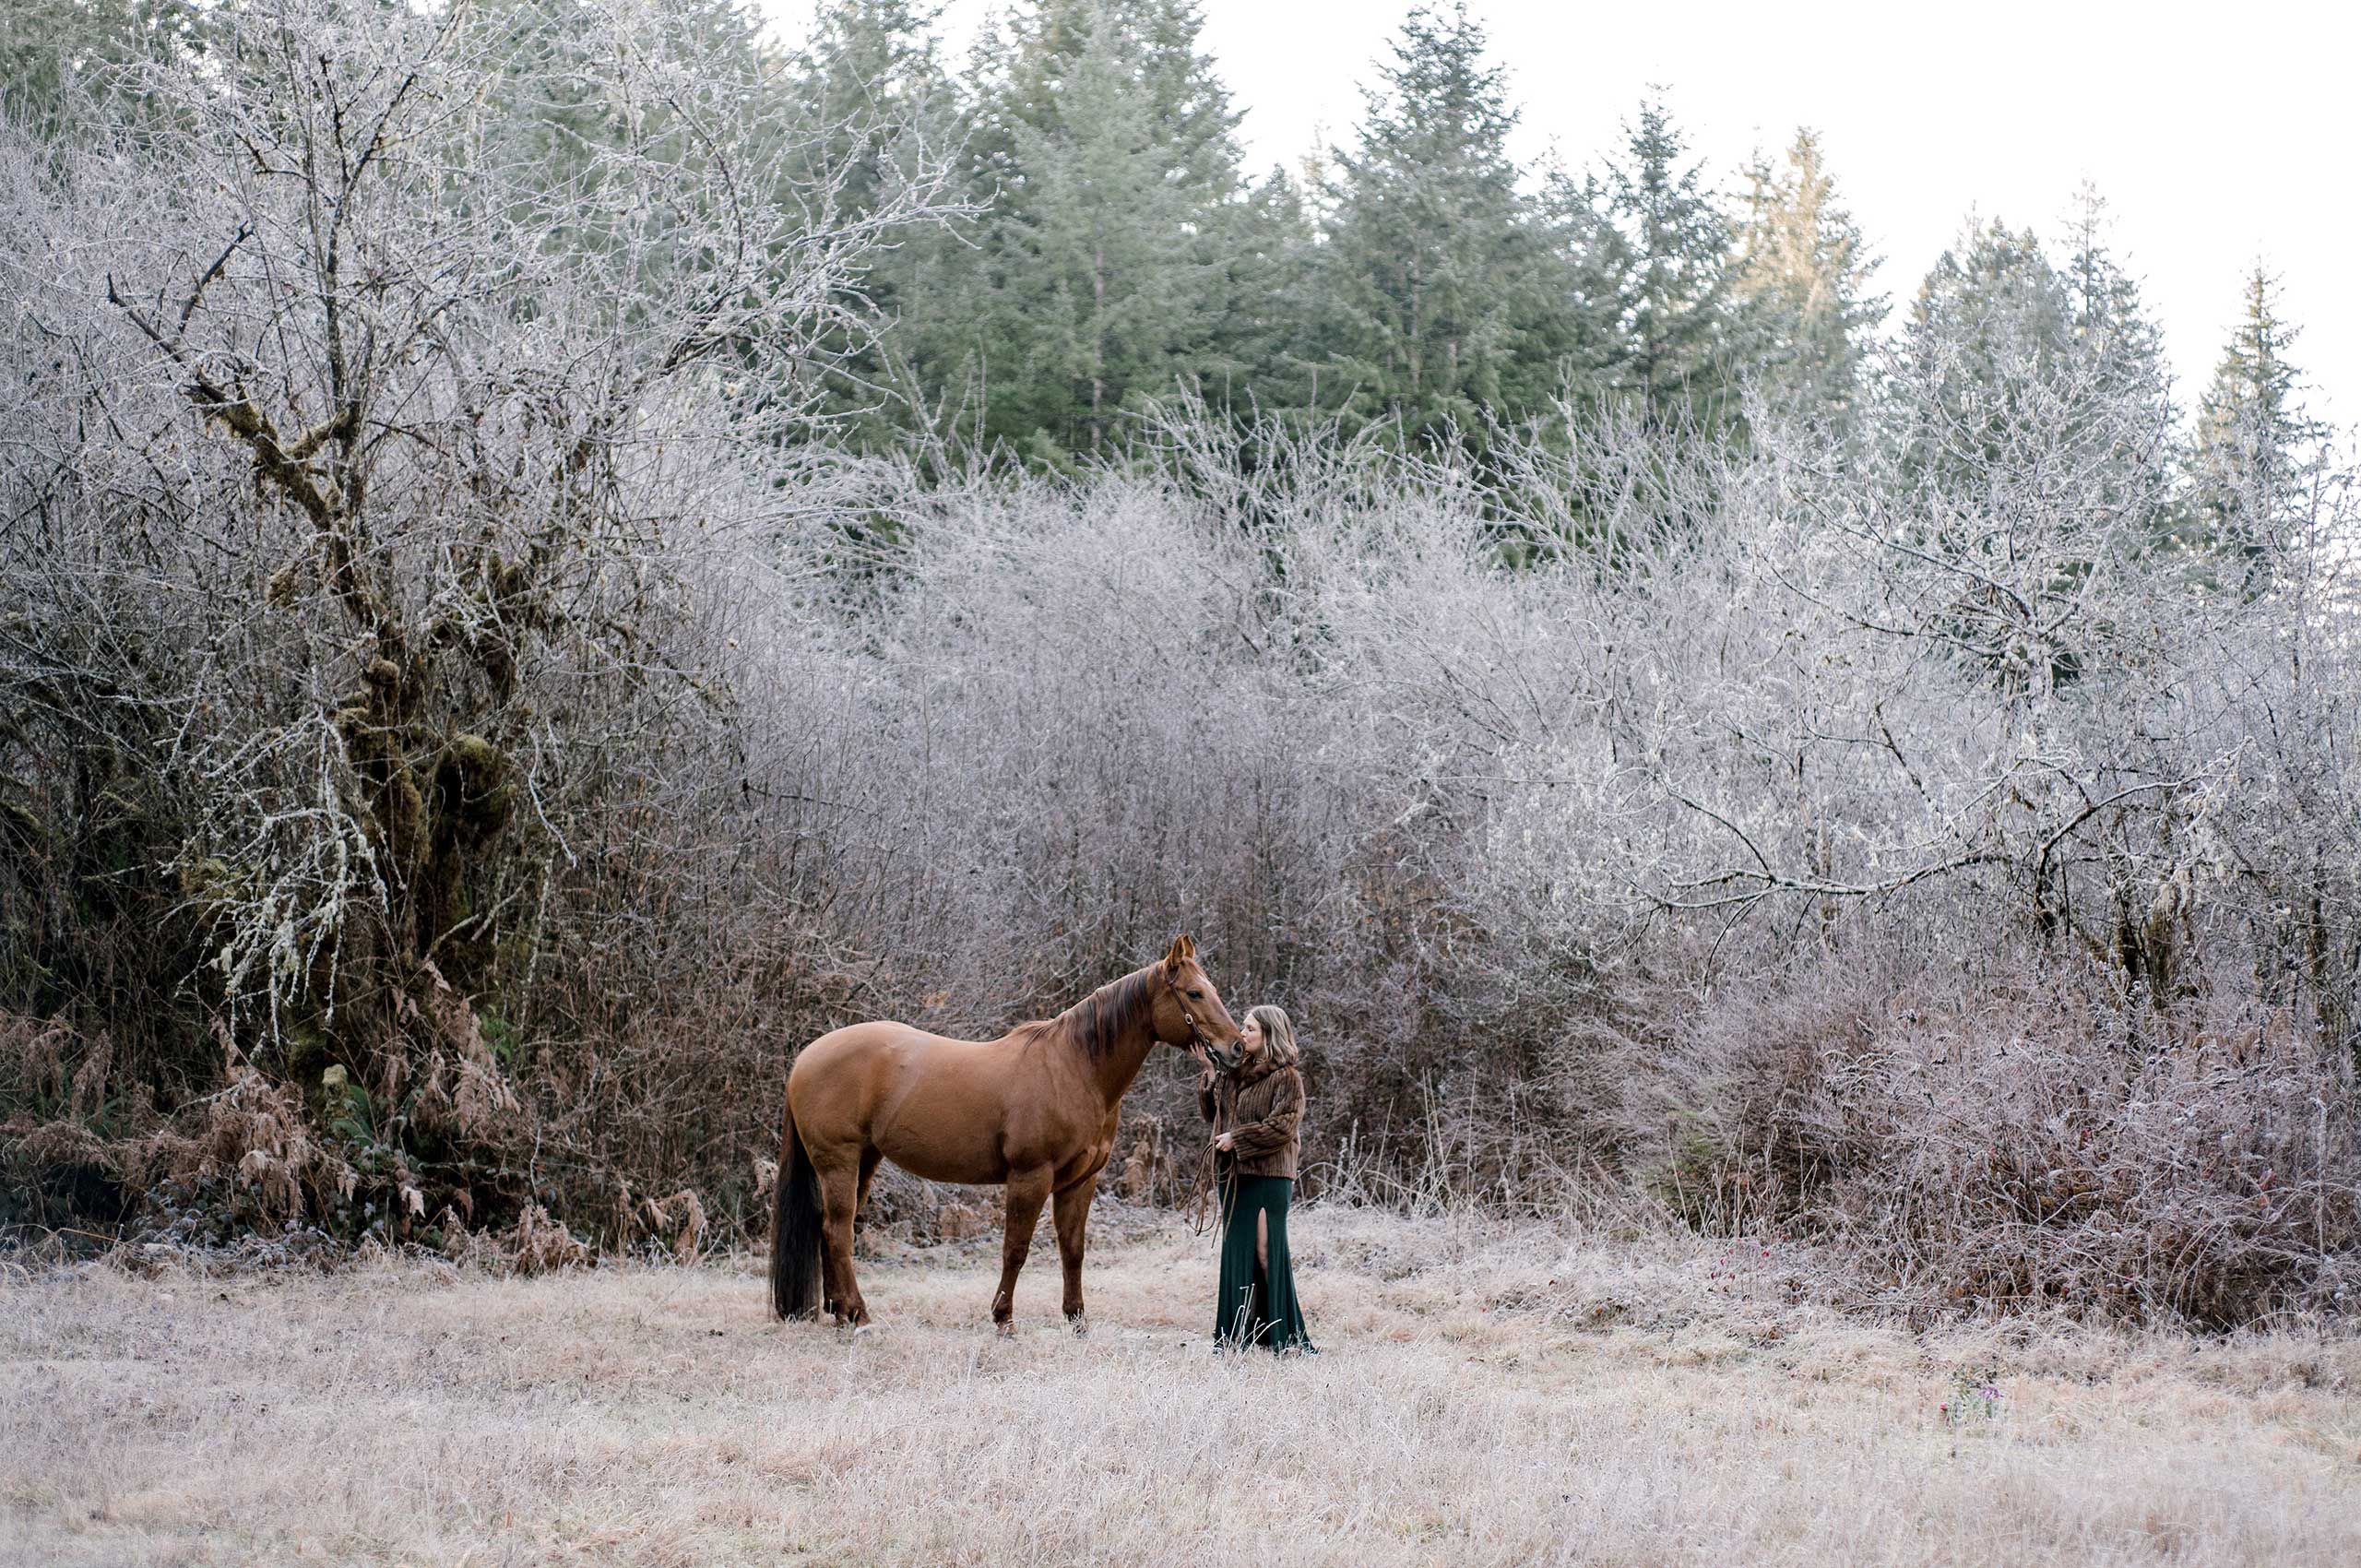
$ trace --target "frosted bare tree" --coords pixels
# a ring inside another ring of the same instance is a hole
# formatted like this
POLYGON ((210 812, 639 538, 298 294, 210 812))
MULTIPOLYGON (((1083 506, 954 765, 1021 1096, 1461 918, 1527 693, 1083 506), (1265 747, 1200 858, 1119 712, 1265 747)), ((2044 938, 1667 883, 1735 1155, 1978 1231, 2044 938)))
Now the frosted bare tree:
MULTIPOLYGON (((353 1072, 394 1097, 435 1051, 490 1063, 463 993, 531 956, 536 915, 607 802, 661 790, 666 747, 716 729, 730 702, 714 588, 790 526, 776 486, 807 440, 820 361, 864 342, 860 269, 895 235, 940 216, 932 156, 900 143, 897 183, 847 205, 841 187, 862 135, 812 124, 734 8, 591 0, 386 6, 364 0, 249 0, 208 16, 207 45, 106 85, 144 113, 62 147, 0 128, 0 198, 7 208, 11 443, 0 461, 12 741, 41 810, 85 823, 95 791, 121 785, 136 862, 162 847, 231 1020, 232 1059, 278 1034, 314 1079, 328 1024, 349 1014, 340 1039, 379 1042, 353 1072)), ((29 961, 81 963, 54 919, 29 961)))

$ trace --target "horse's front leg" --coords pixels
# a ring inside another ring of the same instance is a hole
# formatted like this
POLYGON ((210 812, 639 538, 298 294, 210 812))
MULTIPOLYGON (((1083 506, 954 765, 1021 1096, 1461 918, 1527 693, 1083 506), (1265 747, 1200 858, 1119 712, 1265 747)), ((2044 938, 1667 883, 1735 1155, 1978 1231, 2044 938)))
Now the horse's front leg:
POLYGON ((1013 1172, 1006 1184, 1006 1201, 1003 1277, 992 1304, 992 1317, 1002 1335, 1012 1335, 1014 1289, 1032 1240, 1041 1208, 1050 1195, 1053 1170, 1046 1165, 1031 1170, 1013 1172))
POLYGON ((1054 1220, 1063 1273, 1063 1313, 1068 1323, 1077 1335, 1087 1333, 1082 1283, 1087 1214, 1094 1197, 1098 1172, 1095 1171, 1055 1194, 1054 1220))

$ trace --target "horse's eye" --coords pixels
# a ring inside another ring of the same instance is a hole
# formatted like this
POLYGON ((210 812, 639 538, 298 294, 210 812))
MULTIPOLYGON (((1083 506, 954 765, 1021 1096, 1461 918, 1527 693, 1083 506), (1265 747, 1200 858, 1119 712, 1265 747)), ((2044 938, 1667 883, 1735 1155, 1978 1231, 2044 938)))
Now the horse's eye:
POLYGON ((1195 990, 1191 990, 1188 993, 1192 1000, 1203 1000, 1203 992, 1195 990))

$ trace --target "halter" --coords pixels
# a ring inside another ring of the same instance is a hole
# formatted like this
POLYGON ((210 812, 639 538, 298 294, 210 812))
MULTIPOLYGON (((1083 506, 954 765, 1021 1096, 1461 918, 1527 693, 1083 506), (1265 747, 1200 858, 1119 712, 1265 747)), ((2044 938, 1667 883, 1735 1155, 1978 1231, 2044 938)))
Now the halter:
MULTIPOLYGON (((1204 1238, 1212 1229, 1209 1197, 1218 1183, 1218 1168, 1213 1146, 1209 1141, 1203 1148, 1198 1158, 1193 1189, 1184 1208, 1187 1222, 1195 1237, 1204 1238)), ((1167 973, 1164 980, 1191 1030, 1191 1044, 1204 1046, 1208 1061, 1219 1065, 1214 1046, 1196 1019, 1183 992, 1167 973)))
POLYGON ((1191 1032, 1190 1045, 1205 1045, 1210 1051, 1212 1044, 1190 1007, 1186 995, 1169 975, 1159 967, 1159 975, 1179 1007, 1191 1032))
MULTIPOLYGON (((1220 1065, 1219 1048, 1211 1039, 1191 1008, 1186 995, 1169 975, 1160 973, 1160 977, 1178 1005, 1190 1030, 1189 1046, 1203 1046, 1210 1059, 1220 1065)), ((1236 1066, 1234 1060, 1228 1066, 1236 1066)))

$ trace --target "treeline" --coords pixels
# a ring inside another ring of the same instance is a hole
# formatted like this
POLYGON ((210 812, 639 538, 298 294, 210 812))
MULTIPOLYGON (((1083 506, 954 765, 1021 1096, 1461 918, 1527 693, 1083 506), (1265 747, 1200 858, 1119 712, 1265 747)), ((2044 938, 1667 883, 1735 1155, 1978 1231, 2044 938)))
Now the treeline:
MULTIPOLYGON (((1236 133, 1241 115, 1202 45, 1196 0, 1027 0, 995 16, 965 61, 950 57, 923 0, 819 0, 801 44, 782 51, 735 0, 697 0, 681 12, 711 50, 777 101, 764 124, 808 184, 746 197, 819 202, 808 218, 856 223, 920 190, 949 220, 909 229, 863 260, 836 303, 855 320, 791 371, 825 388, 822 411, 868 450, 977 450, 1060 472, 1125 445, 1148 410, 1192 399, 1232 420, 1375 430, 1406 446, 1484 449, 1496 432, 1611 407, 1656 427, 1711 437, 1744 428, 1749 398, 1844 429, 1898 380, 1942 381, 1956 410, 1999 396, 1996 359, 2031 355, 2058 379, 2133 388, 2153 406, 2153 464, 2176 466, 2190 485, 2189 528, 2204 528, 2248 464, 2288 461, 2323 433, 2303 414, 2272 278, 2249 278, 2240 325, 2194 410, 2173 408, 2161 343, 2132 275, 2108 247, 2104 198, 2086 187, 2059 235, 1975 220, 1918 285, 1890 339, 1873 256, 1811 130, 1733 172, 1707 169, 1659 100, 1636 104, 1620 142, 1587 166, 1520 167, 1508 148, 1519 114, 1478 18, 1464 4, 1414 7, 1365 88, 1363 115, 1347 137, 1294 169, 1249 170, 1236 133)), ((57 131, 69 127, 77 86, 105 92, 110 64, 155 53, 203 55, 231 11, 182 0, 73 0, 20 28, 7 77, 14 113, 57 131)), ((587 47, 592 0, 474 0, 469 28, 505 53, 519 83, 587 47)), ((577 90, 542 105, 534 151, 552 185, 587 177, 601 144, 627 135, 634 107, 577 90)))
POLYGON ((1941 378, 1955 408, 1998 393, 1997 358, 2031 355, 2061 378, 2133 388, 2153 406, 2151 464, 2185 463, 2216 515, 2256 431, 2280 460, 2319 434, 2295 407, 2284 324, 2265 274, 2249 279, 2245 315, 2189 434, 2170 403, 2160 338, 2107 238, 2102 198, 2087 189, 2056 249, 1999 221, 1972 225, 1917 288, 1890 357, 1875 333, 1887 312, 1862 235, 1810 131, 1742 171, 1736 197, 1697 160, 1661 101, 1638 105, 1621 143, 1592 168, 1519 168, 1507 147, 1518 113, 1477 19, 1463 6, 1412 10, 1381 67, 1353 136, 1303 168, 1249 175, 1233 136, 1238 115, 1198 42, 1197 8, 1186 0, 1068 1, 1016 10, 989 32, 961 73, 942 58, 922 10, 899 0, 824 5, 789 75, 803 101, 891 125, 905 175, 931 149, 958 151, 949 188, 976 216, 904 243, 868 273, 862 294, 895 327, 836 387, 836 408, 879 444, 927 435, 987 444, 1052 468, 1121 443, 1143 410, 1188 395, 1218 410, 1376 428, 1410 445, 1485 445, 1493 432, 1604 406, 1630 410, 1653 427, 1711 435, 1742 425, 1749 394, 1842 428, 1896 378, 1941 378))
POLYGON ((1997 220, 1972 224, 1911 296, 1890 358, 1876 331, 1888 312, 1863 235, 1811 131, 1727 178, 1697 161, 1662 101, 1636 105, 1622 141, 1589 167, 1520 168, 1508 148, 1518 113, 1477 18, 1463 5, 1412 9, 1376 75, 1352 135, 1299 169, 1247 170, 1234 135, 1239 114, 1200 42, 1192 0, 1058 0, 1011 8, 955 69, 910 0, 833 0, 819 6, 808 42, 786 65, 791 89, 821 117, 884 129, 861 181, 879 190, 949 155, 948 189, 974 216, 902 243, 867 272, 860 298, 895 325, 834 386, 834 408, 877 445, 927 437, 994 446, 1053 469, 1122 443, 1141 411, 1187 395, 1221 412, 1371 428, 1411 446, 1485 445, 1492 432, 1611 406, 1657 427, 1711 435, 1743 425, 1749 395, 1841 428, 1897 376, 1949 379, 1955 406, 1996 392, 1995 358, 2031 354, 2058 374, 2134 387, 2153 405, 2155 462, 2186 461, 2217 499, 2242 458, 2232 431, 2261 429, 2275 451, 2317 435, 2290 400, 2289 337, 2265 274, 2250 279, 2244 318, 2188 434, 2135 279, 2108 248, 2103 199, 2087 189, 2056 244, 1997 220))
MULTIPOLYGON (((729 7, 528 0, 422 9, 356 0, 46 10, 41 26, 101 31, 9 68, 13 123, 0 128, 0 1223, 210 1242, 287 1229, 468 1250, 501 1231, 526 1255, 757 1240, 784 1065, 817 1032, 863 1016, 979 1034, 1055 1009, 1193 930, 1232 1000, 1278 1000, 1304 1022, 1316 1104, 1308 1182, 1387 1200, 1589 1210, 1813 1241, 1857 1301, 1926 1310, 2074 1309, 2221 1325, 2350 1301, 2361 1228, 2361 779, 2353 475, 2307 421, 2265 285, 2195 419, 2173 410, 2137 293, 2091 220, 2060 249, 1986 226, 1936 268, 1897 334, 1871 339, 1866 264, 1807 143, 1744 220, 1718 207, 1654 110, 1598 172, 1534 180, 1495 153, 1509 113, 1465 16, 1419 13, 1356 146, 1316 181, 1243 180, 1189 10, 1158 5, 1019 11, 955 82, 906 11, 831 10, 801 57, 773 57, 729 7)), ((1177 1072, 1137 1089, 1122 1158, 1169 1196, 1150 1117, 1192 1115, 1177 1072)), ((882 1201, 923 1231, 931 1194, 887 1182, 882 1201)))

